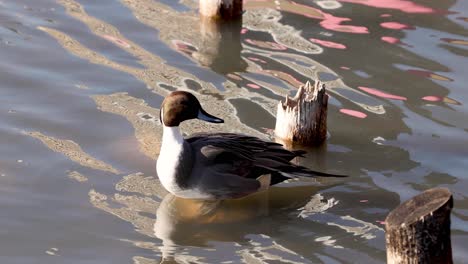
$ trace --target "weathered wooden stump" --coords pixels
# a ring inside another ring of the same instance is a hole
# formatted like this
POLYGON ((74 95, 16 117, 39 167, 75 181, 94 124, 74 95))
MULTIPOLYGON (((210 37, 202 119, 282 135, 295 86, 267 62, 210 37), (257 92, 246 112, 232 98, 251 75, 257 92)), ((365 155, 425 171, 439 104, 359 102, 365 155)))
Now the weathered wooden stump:
POLYGON ((231 20, 239 19, 242 15, 243 9, 243 0, 199 0, 199 11, 202 17, 214 19, 231 20))
POLYGON ((386 218, 387 263, 436 263, 441 264, 448 263, 452 263, 452 258, 450 232, 450 213, 453 206, 453 198, 449 190, 445 188, 433 188, 422 193, 405 202, 392 211, 386 218))
POLYGON ((317 80, 313 86, 308 82, 299 88, 294 98, 290 98, 286 96, 285 102, 279 102, 277 112, 275 134, 281 141, 286 142, 298 143, 302 145, 310 145, 314 146, 319 145, 327 138, 327 115, 328 97, 324 84, 317 80))

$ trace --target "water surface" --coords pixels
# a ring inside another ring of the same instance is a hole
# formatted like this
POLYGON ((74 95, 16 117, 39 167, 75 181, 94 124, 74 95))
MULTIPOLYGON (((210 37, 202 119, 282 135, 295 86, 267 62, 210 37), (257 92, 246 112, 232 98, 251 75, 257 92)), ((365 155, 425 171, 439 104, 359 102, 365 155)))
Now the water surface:
POLYGON ((274 1, 246 0, 243 23, 222 28, 217 32, 200 26, 196 1, 108 0, 68 0, 0 1, 0 101, 0 222, 1 228, 0 263, 243 263, 385 263, 384 218, 398 204, 428 188, 448 187, 456 199, 452 217, 452 244, 455 263, 467 263, 468 223, 468 165, 468 95, 467 91, 468 18, 466 1, 354 1, 274 1), (324 146, 312 149, 301 164, 332 173, 351 175, 345 180, 292 181, 245 199, 215 203, 183 200, 169 195, 159 183, 155 170, 162 132, 158 118, 160 101, 171 91, 182 89, 194 92, 209 112, 225 119, 225 124, 217 125, 191 121, 181 127, 186 134, 202 131, 233 131, 271 139, 278 100, 292 94, 307 80, 323 80, 329 92, 328 129, 330 136, 324 146))

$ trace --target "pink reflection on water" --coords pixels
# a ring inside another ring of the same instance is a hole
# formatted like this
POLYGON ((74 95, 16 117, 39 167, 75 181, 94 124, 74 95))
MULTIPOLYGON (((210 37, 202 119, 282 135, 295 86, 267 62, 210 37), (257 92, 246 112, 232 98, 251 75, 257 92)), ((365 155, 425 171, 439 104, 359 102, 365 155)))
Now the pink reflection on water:
POLYGON ((238 75, 233 73, 229 73, 225 76, 227 77, 238 81, 242 81, 243 80, 242 77, 241 77, 238 75))
POLYGON ((288 1, 292 5, 289 9, 283 5, 281 5, 283 11, 287 11, 293 13, 299 14, 304 16, 324 20, 320 24, 323 28, 328 29, 333 31, 350 33, 361 34, 367 34, 369 33, 367 28, 363 26, 341 25, 342 22, 351 21, 350 18, 337 17, 330 14, 326 13, 319 9, 314 8, 309 6, 299 4, 292 1, 288 1))
POLYGON ((345 66, 340 66, 340 69, 346 70, 350 70, 350 68, 345 66))
POLYGON ((402 23, 396 22, 384 22, 380 24, 381 27, 391 29, 397 30, 408 29, 412 29, 414 28, 410 26, 402 23))
POLYGON ((290 84, 294 87, 299 87, 303 85, 305 83, 303 83, 297 79, 292 75, 282 71, 276 70, 264 70, 263 72, 280 79, 290 84))
POLYGON ((341 2, 345 2, 364 5, 373 7, 378 8, 383 8, 400 10, 400 11, 408 13, 434 13, 435 11, 434 9, 421 5, 413 3, 412 1, 402 0, 338 0, 341 2))
POLYGON ((423 99, 422 100, 428 101, 431 102, 437 102, 442 100, 442 98, 437 96, 425 96, 421 98, 423 99))
POLYGON ((250 83, 245 86, 247 86, 254 89, 260 89, 261 87, 259 85, 251 83, 250 83))
POLYGON ((189 43, 184 41, 178 40, 172 40, 172 43, 177 51, 179 51, 186 55, 190 55, 195 51, 197 50, 193 45, 189 43))
POLYGON ((387 36, 383 36, 382 38, 381 36, 381 40, 388 43, 392 44, 396 44, 400 43, 400 40, 397 38, 387 36))
POLYGON ((248 31, 248 29, 246 28, 242 28, 241 30, 241 34, 246 34, 248 31))
POLYGON ((346 46, 343 44, 338 43, 330 41, 320 40, 321 39, 310 38, 311 43, 312 42, 320 45, 326 47, 338 49, 346 49, 346 46))
POLYGON ((364 113, 359 111, 348 109, 340 109, 340 112, 344 114, 358 118, 360 118, 362 119, 367 117, 368 116, 364 113))
POLYGON ((439 102, 441 101, 448 104, 456 105, 460 105, 462 104, 454 99, 447 97, 443 97, 431 95, 427 96, 425 96, 421 98, 422 100, 430 102, 439 102))
POLYGON ((370 94, 383 98, 399 100, 407 100, 407 98, 406 97, 390 94, 376 89, 367 87, 359 86, 358 88, 370 94))
POLYGON ((324 12, 320 9, 314 8, 313 7, 296 3, 297 2, 282 0, 284 1, 250 0, 244 0, 246 9, 273 8, 278 9, 278 8, 282 11, 296 14, 311 18, 323 20, 320 24, 323 28, 334 31, 361 34, 368 34, 368 29, 363 26, 341 25, 342 22, 351 21, 351 18, 336 17, 330 14, 324 12))
POLYGON ((323 28, 339 32, 342 32, 358 34, 368 34, 369 32, 367 28, 362 26, 341 25, 342 22, 351 21, 351 19, 350 18, 346 18, 336 17, 332 15, 325 13, 323 13, 324 17, 325 17, 323 21, 319 23, 323 28))
POLYGON ((266 61, 258 58, 252 57, 248 57, 246 58, 252 61, 254 61, 264 64, 268 63, 266 61))

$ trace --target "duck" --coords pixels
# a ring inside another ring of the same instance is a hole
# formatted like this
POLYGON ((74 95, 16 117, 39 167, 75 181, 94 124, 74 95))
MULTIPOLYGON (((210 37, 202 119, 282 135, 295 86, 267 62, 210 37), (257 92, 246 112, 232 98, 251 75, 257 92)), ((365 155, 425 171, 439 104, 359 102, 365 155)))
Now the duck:
POLYGON ((297 157, 301 157, 307 152, 300 150, 288 150, 278 143, 243 134, 221 132, 209 133, 198 133, 185 138, 182 134, 179 127, 181 123, 187 120, 196 119, 212 123, 224 123, 224 120, 206 112, 199 101, 192 93, 185 91, 173 91, 163 101, 160 108, 160 118, 163 129, 162 142, 159 156, 156 163, 156 172, 161 183, 168 192, 178 197, 189 199, 213 200, 236 199, 264 190, 271 186, 292 178, 303 177, 342 177, 344 176, 315 171, 300 165, 293 164, 291 160, 297 157))

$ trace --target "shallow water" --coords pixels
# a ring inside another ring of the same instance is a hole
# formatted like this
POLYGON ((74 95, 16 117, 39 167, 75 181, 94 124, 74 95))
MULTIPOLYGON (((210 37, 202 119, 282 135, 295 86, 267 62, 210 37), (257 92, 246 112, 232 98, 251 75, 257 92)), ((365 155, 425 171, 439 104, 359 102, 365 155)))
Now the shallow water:
POLYGON ((455 205, 452 216, 452 243, 455 263, 468 263, 466 249, 468 241, 468 162, 468 95, 466 91, 468 60, 467 1, 342 0, 338 1, 246 1, 243 24, 221 29, 223 40, 219 43, 215 35, 201 34, 195 1, 108 0, 2 1, 0 5, 0 99, 0 209, 0 263, 161 263, 320 263, 385 263, 384 220, 389 211, 405 200, 428 188, 439 186, 448 187, 454 195, 455 205), (159 152, 161 132, 158 108, 164 96, 175 88, 194 91, 208 111, 225 119, 223 126, 191 121, 182 127, 187 134, 205 130, 234 131, 269 138, 274 124, 277 101, 307 81, 316 78, 323 80, 329 92, 328 129, 330 136, 325 146, 311 151, 300 163, 326 172, 351 175, 346 179, 291 182, 242 200, 208 203, 181 200, 167 194, 156 179, 154 162, 159 152))

